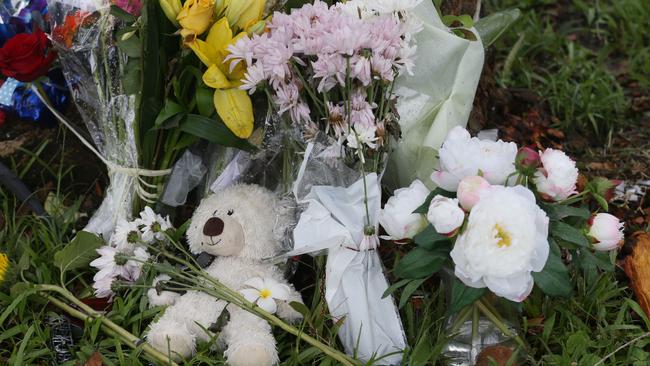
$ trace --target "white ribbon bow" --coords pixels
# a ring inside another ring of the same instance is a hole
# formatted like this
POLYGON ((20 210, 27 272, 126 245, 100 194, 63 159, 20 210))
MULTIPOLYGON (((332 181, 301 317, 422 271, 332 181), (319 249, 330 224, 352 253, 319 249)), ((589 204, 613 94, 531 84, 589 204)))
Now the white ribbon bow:
MULTIPOLYGON (((364 183, 363 177, 349 187, 314 186, 301 202, 308 203, 308 207, 302 214, 294 231, 294 250, 286 255, 290 256, 308 253, 314 254, 328 249, 328 257, 326 267, 326 291, 325 295, 331 315, 336 319, 346 318, 339 331, 339 336, 348 354, 356 353, 359 359, 366 361, 372 358, 392 354, 381 359, 378 364, 391 365, 400 363, 402 358, 401 351, 406 347, 405 334, 392 296, 382 297, 388 286, 377 251, 361 247, 362 241, 370 239, 363 234, 366 226, 366 208, 364 204, 364 183)), ((372 173, 365 176, 370 224, 376 229, 378 225, 378 213, 381 207, 381 193, 377 173, 372 173)))

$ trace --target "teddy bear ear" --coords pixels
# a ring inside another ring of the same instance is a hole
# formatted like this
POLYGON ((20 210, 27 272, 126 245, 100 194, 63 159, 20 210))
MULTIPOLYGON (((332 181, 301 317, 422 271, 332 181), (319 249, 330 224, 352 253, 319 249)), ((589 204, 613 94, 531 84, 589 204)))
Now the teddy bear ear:
POLYGON ((273 231, 274 236, 280 245, 280 248, 283 252, 293 250, 293 237, 292 233, 298 221, 298 216, 300 211, 297 203, 292 194, 288 194, 279 198, 275 209, 276 221, 273 231))

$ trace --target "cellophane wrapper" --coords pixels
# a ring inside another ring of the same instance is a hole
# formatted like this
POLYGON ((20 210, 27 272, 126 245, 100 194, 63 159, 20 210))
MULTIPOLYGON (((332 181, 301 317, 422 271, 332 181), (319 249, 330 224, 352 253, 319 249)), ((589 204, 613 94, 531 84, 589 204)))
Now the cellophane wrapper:
MULTIPOLYGON (((127 168, 138 168, 138 152, 136 142, 136 95, 127 95, 124 91, 123 78, 128 57, 120 51, 115 43, 115 32, 120 28, 119 20, 110 15, 110 3, 101 1, 68 1, 54 0, 49 3, 49 20, 52 31, 52 42, 58 53, 60 62, 73 99, 90 136, 97 149, 104 158, 115 166, 127 168)), ((121 218, 131 218, 138 178, 109 166, 108 172, 110 184, 106 190, 104 199, 84 230, 103 235, 105 239, 109 238, 117 221, 121 218)))

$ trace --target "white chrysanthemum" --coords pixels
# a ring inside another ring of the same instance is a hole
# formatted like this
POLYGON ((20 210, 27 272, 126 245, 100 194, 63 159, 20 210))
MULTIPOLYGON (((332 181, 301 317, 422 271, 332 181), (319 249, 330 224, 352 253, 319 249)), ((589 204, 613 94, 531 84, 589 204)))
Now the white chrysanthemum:
POLYGON ((149 302, 149 307, 162 306, 167 306, 173 304, 181 295, 175 292, 166 290, 158 291, 156 287, 160 281, 167 281, 171 279, 171 277, 163 274, 163 275, 156 276, 152 282, 153 287, 147 291, 147 295, 149 302))
POLYGON ((543 166, 536 172, 533 180, 539 192, 546 195, 554 201, 559 201, 567 198, 576 192, 576 185, 579 173, 575 163, 562 151, 549 148, 539 154, 543 166))
POLYGON ((450 254, 455 264, 455 275, 468 286, 479 288, 486 287, 499 296, 518 302, 523 301, 531 291, 534 283, 531 272, 540 272, 544 267, 549 255, 548 230, 549 220, 544 211, 537 206, 533 193, 522 186, 510 187, 496 186, 485 192, 470 213, 466 228, 456 241, 453 249, 450 254))
POLYGON ((166 238, 163 232, 173 227, 172 226, 169 217, 165 218, 155 213, 148 205, 140 214, 140 218, 135 220, 136 224, 139 226, 142 233, 142 240, 145 242, 150 243, 156 240, 162 241, 166 238))
POLYGON ((595 239, 596 242, 593 245, 594 249, 601 251, 607 251, 615 249, 621 244, 624 238, 623 230, 624 224, 616 217, 610 214, 604 213, 599 213, 590 220, 590 225, 588 235, 595 239))
POLYGON ((93 282, 94 293, 97 298, 111 298, 114 294, 112 290, 112 285, 115 278, 113 277, 107 276, 93 282))
POLYGON ((480 175, 493 185, 505 185, 515 172, 515 159, 517 152, 517 145, 511 142, 483 140, 470 136, 469 132, 461 127, 457 126, 450 131, 439 151, 440 163, 440 170, 432 172, 431 180, 442 189, 455 192, 461 179, 470 176, 480 175))
POLYGON ((452 234, 462 225, 465 219, 465 213, 459 206, 458 199, 454 199, 446 197, 437 194, 432 200, 428 209, 427 218, 437 232, 444 235, 452 234))
POLYGON ((379 212, 379 222, 385 230, 392 240, 411 239, 428 225, 426 219, 422 214, 413 213, 418 207, 424 203, 429 193, 429 191, 421 181, 416 180, 408 187, 395 190, 393 196, 389 198, 383 209, 379 212))
POLYGON ((121 252, 116 248, 108 246, 104 246, 96 250, 101 256, 93 261, 89 265, 99 270, 92 279, 96 282, 109 278, 113 278, 120 277, 127 281, 135 281, 140 277, 142 266, 148 260, 149 256, 148 252, 143 247, 137 247, 133 252, 132 258, 127 254, 121 252))
POLYGON ((254 277, 243 284, 249 288, 241 289, 240 293, 249 301, 256 304, 264 310, 270 313, 275 313, 277 307, 276 300, 288 300, 290 295, 290 288, 286 285, 278 282, 271 278, 267 278, 263 279, 258 277, 254 277))
POLYGON ((142 240, 140 231, 135 221, 127 221, 122 219, 117 224, 114 232, 110 240, 110 244, 121 252, 129 254, 132 254, 137 244, 142 240))

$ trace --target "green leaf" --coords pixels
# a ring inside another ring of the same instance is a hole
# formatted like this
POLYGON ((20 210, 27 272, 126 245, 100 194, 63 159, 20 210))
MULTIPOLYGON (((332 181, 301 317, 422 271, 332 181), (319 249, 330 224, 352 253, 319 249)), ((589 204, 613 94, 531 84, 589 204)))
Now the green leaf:
POLYGON ((555 254, 551 250, 549 257, 545 266, 541 272, 532 272, 535 283, 546 295, 553 296, 569 297, 573 289, 571 279, 569 275, 568 270, 562 261, 560 257, 555 254))
POLYGON ((429 209, 429 205, 435 196, 439 195, 450 198, 455 198, 457 193, 447 191, 440 188, 436 188, 431 192, 429 194, 425 200, 425 202, 416 209, 413 213, 427 214, 429 209))
POLYGON ((134 95, 140 93, 141 89, 142 79, 142 74, 140 64, 140 60, 136 59, 129 59, 125 68, 125 72, 123 78, 123 86, 125 94, 130 95, 134 95))
POLYGON ((590 245, 588 240, 582 231, 570 225, 563 222, 555 221, 551 222, 550 229, 551 235, 558 239, 560 239, 570 243, 577 244, 578 246, 587 247, 590 245))
POLYGON ((305 319, 309 318, 310 314, 310 311, 308 307, 303 303, 295 301, 291 301, 289 304, 292 308, 302 315, 305 319))
POLYGON ((116 43, 119 49, 126 54, 129 58, 138 58, 142 57, 142 46, 139 36, 134 35, 124 40, 118 40, 116 43))
POLYGON ((452 286, 451 299, 449 307, 446 314, 450 315, 459 311, 465 307, 472 304, 486 293, 486 288, 473 288, 466 285, 456 278, 454 278, 452 286))
POLYGON ((497 40, 511 25, 517 21, 521 14, 520 9, 511 9, 492 14, 477 21, 474 25, 482 40, 484 47, 487 48, 497 40))
POLYGON ((155 128, 161 128, 166 122, 174 117, 181 115, 185 111, 183 107, 179 104, 175 102, 170 99, 166 99, 163 107, 159 113, 154 123, 155 128))
POLYGON ((412 281, 409 279, 403 279, 393 284, 386 289, 381 298, 385 298, 389 296, 401 287, 407 284, 412 281))
POLYGON ((116 5, 111 5, 110 8, 110 14, 125 22, 130 24, 136 21, 138 19, 137 18, 116 5))
POLYGON ((431 250, 435 250, 435 244, 441 242, 446 241, 450 241, 449 237, 442 235, 436 232, 434 227, 430 223, 425 229, 414 237, 414 241, 416 245, 423 248, 431 250))
POLYGON ((465 28, 469 28, 473 27, 474 23, 472 17, 466 14, 464 14, 459 16, 458 15, 457 19, 465 28))
POLYGON ((62 249, 54 254, 54 264, 60 269, 62 273, 72 270, 85 267, 94 259, 98 256, 96 250, 104 244, 104 242, 102 238, 94 234, 84 231, 80 231, 74 239, 62 249))
POLYGON ((588 208, 584 207, 574 207, 566 205, 556 204, 542 204, 541 206, 548 215, 550 219, 555 220, 560 220, 569 217, 577 217, 583 219, 589 219, 591 213, 588 208))
POLYGON ((602 196, 599 194, 594 193, 592 192, 591 194, 592 196, 601 207, 604 211, 608 211, 608 203, 606 199, 602 196))
POLYGON ((428 277, 437 272, 441 269, 448 257, 448 255, 441 251, 432 251, 417 247, 407 254, 400 260, 395 268, 395 275, 400 278, 418 279, 428 277))
POLYGON ((403 291, 402 292, 400 297, 399 308, 401 309, 407 303, 411 296, 420 286, 425 280, 426 282, 426 277, 425 279, 413 280, 412 280, 405 286, 403 291))
POLYGON ((187 117, 180 127, 182 131, 183 131, 219 145, 229 147, 233 147, 247 151, 252 151, 257 149, 247 141, 236 136, 227 128, 223 122, 217 119, 213 119, 194 114, 188 114, 187 117))
POLYGON ((214 103, 213 100, 214 90, 209 88, 203 87, 198 87, 195 94, 197 109, 198 107, 199 114, 205 117, 210 117, 215 111, 214 103))

